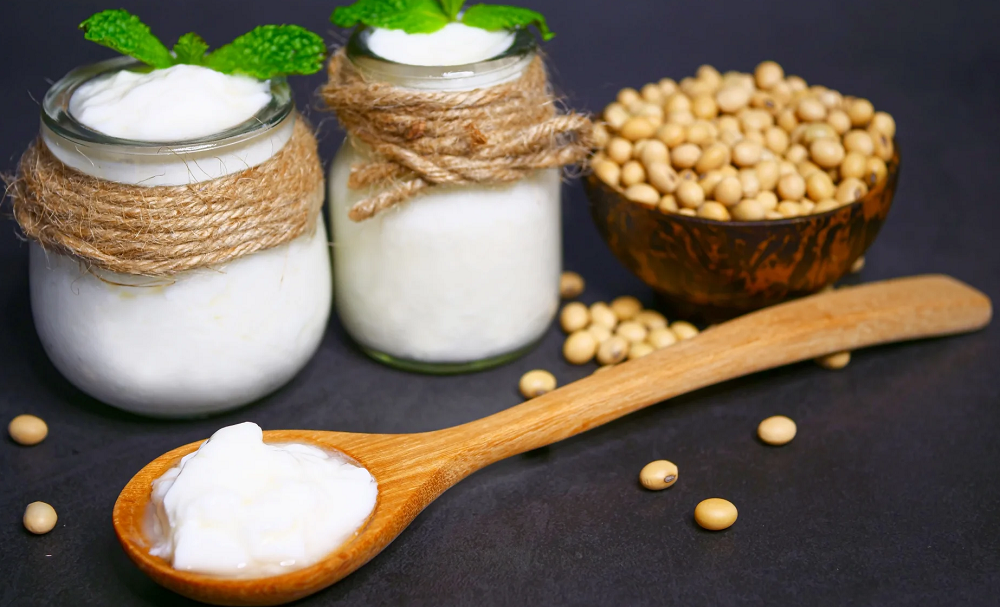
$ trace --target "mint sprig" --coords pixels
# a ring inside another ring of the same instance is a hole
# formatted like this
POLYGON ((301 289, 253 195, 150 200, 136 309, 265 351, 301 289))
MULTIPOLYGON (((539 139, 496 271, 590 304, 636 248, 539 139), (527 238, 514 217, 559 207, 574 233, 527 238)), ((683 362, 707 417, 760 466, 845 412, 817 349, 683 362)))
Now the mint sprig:
POLYGON ((122 9, 112 9, 95 14, 80 25, 86 38, 136 59, 156 69, 162 69, 182 64, 203 66, 227 74, 241 74, 264 80, 279 76, 312 74, 320 70, 326 54, 326 48, 321 36, 295 25, 266 25, 258 27, 209 54, 209 45, 197 34, 193 32, 180 36, 171 53, 138 17, 122 9))
POLYGON ((204 61, 204 57, 210 47, 198 34, 191 32, 181 36, 175 44, 173 48, 173 52, 175 57, 175 63, 179 64, 202 65, 204 61))
POLYGON ((490 31, 496 31, 532 25, 536 26, 543 40, 549 41, 555 34, 548 28, 547 23, 543 15, 533 10, 511 6, 479 4, 468 8, 463 15, 462 22, 469 26, 476 27, 490 31))
POLYGON ((321 68, 326 54, 325 42, 317 35, 296 25, 262 25, 206 56, 204 62, 206 67, 228 74, 241 74, 264 80, 281 75, 317 73, 321 68))
POLYGON ((544 16, 535 11, 514 6, 478 4, 462 12, 466 0, 358 0, 351 5, 336 8, 330 19, 336 25, 347 28, 363 25, 387 29, 399 29, 411 34, 436 32, 449 23, 460 22, 470 26, 492 31, 532 26, 536 26, 544 41, 550 40, 554 35, 548 27, 544 16))
POLYGON ((452 21, 444 11, 438 0, 360 0, 352 5, 335 9, 331 19, 337 25, 343 27, 353 27, 360 24, 387 29, 399 29, 411 34, 420 33, 432 33, 439 30, 452 21))
POLYGON ((162 43, 138 17, 123 10, 105 10, 92 16, 79 25, 84 32, 85 39, 92 41, 134 58, 155 68, 165 68, 174 65, 174 59, 170 52, 162 43))
POLYGON ((441 7, 450 20, 456 20, 466 0, 440 0, 441 7))

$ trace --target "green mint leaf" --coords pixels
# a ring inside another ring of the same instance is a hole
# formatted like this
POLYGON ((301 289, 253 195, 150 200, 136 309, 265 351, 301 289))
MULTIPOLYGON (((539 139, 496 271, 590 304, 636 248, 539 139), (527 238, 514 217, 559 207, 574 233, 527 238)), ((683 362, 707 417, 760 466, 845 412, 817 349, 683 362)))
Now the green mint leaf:
POLYGON ((375 21, 383 20, 390 16, 405 12, 409 9, 409 5, 413 4, 413 0, 358 0, 353 5, 335 8, 330 20, 339 27, 349 28, 360 24, 371 25, 375 21))
POLYGON ((441 5, 446 15, 452 20, 456 20, 466 0, 440 0, 441 5))
POLYGON ((349 6, 336 8, 331 18, 333 24, 343 27, 353 27, 359 24, 387 29, 399 29, 411 34, 436 32, 452 21, 438 0, 360 0, 349 6))
POLYGON ((376 23, 369 23, 368 25, 390 29, 400 29, 410 34, 431 33, 438 31, 452 21, 445 13, 437 0, 409 0, 407 11, 391 15, 387 15, 376 23))
POLYGON ((203 65, 222 73, 247 75, 264 81, 277 76, 311 74, 320 70, 326 54, 326 47, 321 37, 310 31, 295 25, 264 25, 257 28, 209 54, 204 60, 203 65))
POLYGON ((476 27, 490 31, 496 31, 534 25, 538 28, 543 40, 549 41, 555 35, 548 27, 544 16, 537 12, 527 9, 511 6, 478 4, 467 9, 462 18, 462 22, 469 26, 476 27))
POLYGON ((138 17, 120 9, 102 11, 92 16, 79 25, 84 32, 85 39, 92 41, 134 58, 155 68, 166 68, 174 65, 174 59, 170 52, 162 43, 138 17))
POLYGON ((209 46, 197 33, 191 32, 180 37, 173 48, 176 64, 203 65, 205 53, 209 50, 209 46))

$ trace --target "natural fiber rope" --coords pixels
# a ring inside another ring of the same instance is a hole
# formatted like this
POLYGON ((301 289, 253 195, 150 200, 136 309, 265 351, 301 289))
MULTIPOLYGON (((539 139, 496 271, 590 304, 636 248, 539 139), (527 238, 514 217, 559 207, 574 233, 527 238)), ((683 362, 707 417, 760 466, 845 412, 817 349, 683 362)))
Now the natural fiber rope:
POLYGON ((473 91, 443 92, 408 89, 381 82, 368 82, 340 49, 329 61, 329 80, 321 93, 351 137, 367 145, 375 153, 372 162, 353 167, 348 186, 354 189, 374 186, 377 192, 354 205, 348 216, 355 221, 365 220, 433 186, 517 182, 537 170, 576 164, 585 160, 592 147, 590 119, 577 113, 558 114, 542 59, 536 57, 519 80, 473 91))
POLYGON ((296 115, 292 137, 279 152, 263 164, 218 179, 181 186, 145 187, 108 181, 90 176, 62 164, 39 138, 21 157, 17 175, 8 188, 14 202, 14 215, 25 235, 48 249, 78 257, 91 266, 120 273, 160 277, 202 267, 218 265, 258 251, 281 245, 315 229, 318 212, 323 202, 323 176, 315 139, 305 120, 296 115))

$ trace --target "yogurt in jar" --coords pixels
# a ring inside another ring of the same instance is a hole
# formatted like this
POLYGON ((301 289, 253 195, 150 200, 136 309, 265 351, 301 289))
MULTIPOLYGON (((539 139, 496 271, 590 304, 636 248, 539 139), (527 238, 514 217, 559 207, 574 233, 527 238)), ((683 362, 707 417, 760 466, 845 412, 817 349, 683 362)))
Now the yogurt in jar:
MULTIPOLYGON (((333 234, 337 310, 346 329, 361 346, 381 360, 419 369, 471 370, 484 361, 501 360, 526 348, 541 337, 557 312, 561 253, 560 170, 540 170, 518 182, 504 185, 438 186, 360 223, 348 219, 349 209, 370 192, 348 188, 351 167, 369 158, 364 145, 350 140, 342 146, 331 167, 329 186, 331 222, 333 234)), ((510 31, 493 32, 454 23, 433 34, 408 34, 401 31, 374 29, 356 42, 381 59, 364 58, 358 69, 376 68, 369 76, 412 89, 457 91, 494 86, 519 78, 535 56, 533 50, 498 62, 495 58, 507 54, 518 37, 510 31), (479 67, 464 65, 482 61, 479 67)))
POLYGON ((456 22, 450 23, 436 32, 428 34, 409 34, 402 30, 393 30, 381 28, 373 29, 367 40, 369 50, 381 58, 398 63, 416 66, 445 66, 470 64, 487 60, 497 56, 508 50, 513 45, 515 38, 514 33, 508 30, 501 30, 493 32, 456 22))
POLYGON ((169 142, 196 139, 224 131, 249 119, 271 101, 270 83, 244 76, 223 74, 214 70, 194 65, 177 65, 169 68, 140 73, 124 70, 99 77, 82 84, 71 97, 69 112, 81 123, 94 130, 109 136, 137 141, 169 142))
MULTIPOLYGON (((76 258, 30 245, 30 283, 33 314, 40 340, 54 365, 77 387, 103 402, 137 413, 165 417, 197 416, 241 406, 272 392, 293 377, 313 355, 324 333, 332 298, 327 237, 321 220, 315 231, 285 244, 240 258, 221 266, 187 271, 163 280, 89 269, 76 258)), ((101 179, 144 186, 179 185, 215 179, 266 162, 291 139, 295 113, 267 125, 251 120, 272 102, 272 84, 238 76, 229 76, 196 66, 177 66, 144 74, 114 70, 78 86, 68 105, 68 113, 95 132, 136 142, 163 141, 163 146, 128 145, 129 141, 74 141, 43 124, 42 136, 49 150, 66 165, 101 179), (211 135, 223 131, 232 136, 213 142, 211 135), (171 143, 200 138, 197 145, 171 143)))

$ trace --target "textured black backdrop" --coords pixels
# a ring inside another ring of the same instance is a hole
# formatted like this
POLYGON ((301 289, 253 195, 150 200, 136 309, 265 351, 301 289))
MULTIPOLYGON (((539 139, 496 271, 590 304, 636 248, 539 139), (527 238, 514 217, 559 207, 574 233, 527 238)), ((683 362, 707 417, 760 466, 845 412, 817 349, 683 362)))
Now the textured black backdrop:
MULTIPOLYGON (((1000 605, 1000 342, 996 325, 976 335, 861 351, 845 371, 833 374, 808 363, 736 381, 648 409, 561 444, 500 463, 471 477, 438 500, 386 551, 357 573, 301 605, 1000 605), (711 495, 728 497, 741 509, 738 524, 722 534, 702 533, 690 520, 696 502, 711 495), (799 423, 799 438, 783 449, 764 448, 753 438, 757 421, 775 413, 787 413, 799 423), (667 493, 645 493, 635 482, 640 466, 662 456, 679 464, 682 480, 667 493)), ((523 0, 548 15, 558 36, 547 48, 560 86, 575 106, 598 110, 622 86, 691 74, 700 63, 745 70, 767 57, 810 80, 866 97, 896 116, 905 157, 896 205, 861 277, 865 281, 925 272, 949 272, 1000 300, 1000 259, 996 247, 1000 157, 998 5, 992 2, 799 1, 523 0)), ((31 411, 50 422, 50 438, 37 448, 21 448, 0 438, 0 606, 190 605, 152 583, 127 562, 114 539, 109 516, 117 493, 143 464, 170 448, 205 437, 222 425, 251 419, 270 429, 292 427, 379 432, 425 431, 464 422, 517 404, 516 379, 529 368, 548 367, 565 383, 586 373, 559 360, 560 335, 554 328, 536 352, 514 364, 482 374, 445 378, 410 375, 379 366, 353 349, 335 320, 315 360, 291 384, 267 399, 233 414, 196 422, 155 422, 123 414, 85 397, 62 379, 47 360, 34 333, 28 298, 25 246, 6 219, 0 226, 0 419, 31 411), (54 533, 32 538, 19 524, 23 507, 33 499, 53 503, 61 518, 54 533)), ((4 0, 0 41, 0 169, 8 171, 37 130, 38 102, 48 85, 76 65, 108 57, 111 52, 83 40, 74 26, 106 2, 4 0)), ((295 22, 342 40, 326 20, 335 3, 312 0, 123 0, 169 40, 193 28, 217 44, 264 22, 295 22)), ((565 197, 565 264, 588 278, 587 301, 631 292, 651 303, 651 293, 623 270, 605 249, 588 218, 582 189, 573 183, 565 197)), ((322 128, 324 159, 330 158, 342 137, 322 113, 311 112, 322 128)), ((312 107, 318 76, 296 80, 299 105, 312 107)))

